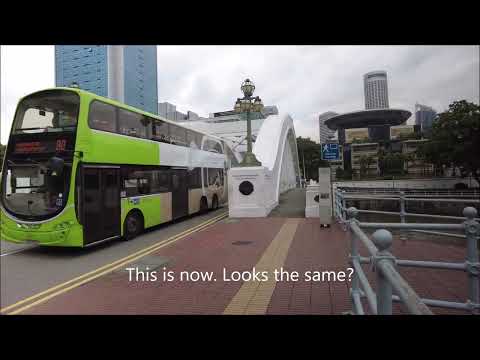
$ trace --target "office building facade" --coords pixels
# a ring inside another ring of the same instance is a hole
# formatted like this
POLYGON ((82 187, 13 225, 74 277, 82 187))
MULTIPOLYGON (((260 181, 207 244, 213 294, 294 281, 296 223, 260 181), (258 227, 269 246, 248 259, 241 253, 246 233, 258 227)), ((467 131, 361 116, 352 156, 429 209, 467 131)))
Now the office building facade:
POLYGON ((364 75, 364 84, 365 106, 366 109, 380 109, 389 108, 387 75, 385 71, 373 71, 364 75))
POLYGON ((194 112, 188 110, 186 114, 176 110, 176 105, 167 102, 163 102, 158 104, 158 115, 162 116, 168 120, 179 122, 186 121, 193 121, 200 120, 200 117, 194 112))
POLYGON ((82 89, 119 101, 151 113, 157 114, 158 109, 157 60, 157 53, 156 46, 143 46, 139 45, 131 46, 87 45, 63 45, 55 47, 55 86, 71 86, 74 82, 82 89))
POLYGON ((419 126, 421 131, 423 135, 429 136, 431 132, 432 125, 437 115, 437 113, 433 108, 423 105, 417 103, 415 106, 415 125, 419 126))
POLYGON ((339 114, 334 112, 328 111, 330 112, 326 112, 319 115, 319 126, 320 132, 319 136, 320 142, 321 144, 326 143, 327 143, 327 140, 333 137, 335 133, 335 131, 330 129, 325 125, 325 121, 339 114))

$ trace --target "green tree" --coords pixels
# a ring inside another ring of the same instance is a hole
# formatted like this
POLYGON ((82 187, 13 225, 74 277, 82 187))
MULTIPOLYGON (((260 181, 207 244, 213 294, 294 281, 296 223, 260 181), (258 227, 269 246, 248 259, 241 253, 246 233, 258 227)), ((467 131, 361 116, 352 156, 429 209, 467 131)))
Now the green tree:
POLYGON ((395 153, 387 152, 381 148, 378 152, 378 159, 379 163, 380 175, 384 176, 385 175, 389 175, 403 173, 404 162, 406 159, 403 154, 399 153, 395 153))
POLYGON ((300 170, 302 174, 305 168, 305 173, 304 175, 305 179, 313 179, 318 181, 318 167, 324 167, 329 166, 328 162, 321 159, 321 144, 314 142, 310 138, 306 138, 298 137, 297 142, 300 170))
POLYGON ((406 164, 406 171, 408 174, 409 167, 413 161, 414 162, 416 160, 415 155, 414 153, 404 153, 402 154, 403 158, 404 164, 406 164))
POLYGON ((384 148, 380 148, 377 153, 378 158, 378 162, 379 172, 382 177, 385 173, 386 167, 386 159, 385 159, 387 154, 384 148))
POLYGON ((375 160, 373 156, 369 155, 362 155, 359 160, 360 168, 360 176, 363 177, 369 175, 369 171, 372 164, 374 164, 375 160))
POLYGON ((417 152, 419 158, 423 158, 428 162, 432 163, 437 167, 448 166, 452 165, 460 168, 464 176, 470 174, 480 183, 480 158, 479 154, 480 144, 480 105, 461 100, 456 101, 449 105, 449 109, 439 115, 437 120, 432 124, 431 141, 420 146, 417 152))
POLYGON ((367 174, 368 168, 368 158, 366 155, 362 155, 359 160, 360 168, 360 176, 363 177, 367 174))

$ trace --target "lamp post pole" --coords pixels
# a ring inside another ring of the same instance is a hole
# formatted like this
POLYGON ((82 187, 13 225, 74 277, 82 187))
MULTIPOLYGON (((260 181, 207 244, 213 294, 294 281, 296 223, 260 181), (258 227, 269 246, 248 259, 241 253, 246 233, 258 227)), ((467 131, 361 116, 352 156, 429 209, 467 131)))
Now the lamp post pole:
POLYGON ((250 111, 249 109, 246 113, 247 119, 247 153, 252 153, 252 137, 251 126, 250 115, 250 111))
POLYGON ((259 96, 255 97, 252 96, 255 88, 254 84, 247 78, 242 84, 241 89, 244 94, 243 98, 239 98, 235 104, 234 110, 238 113, 246 113, 247 127, 247 151, 240 165, 240 166, 244 167, 255 166, 262 166, 261 162, 257 160, 252 150, 252 135, 250 113, 253 109, 254 112, 259 112, 263 109, 263 104, 259 96))

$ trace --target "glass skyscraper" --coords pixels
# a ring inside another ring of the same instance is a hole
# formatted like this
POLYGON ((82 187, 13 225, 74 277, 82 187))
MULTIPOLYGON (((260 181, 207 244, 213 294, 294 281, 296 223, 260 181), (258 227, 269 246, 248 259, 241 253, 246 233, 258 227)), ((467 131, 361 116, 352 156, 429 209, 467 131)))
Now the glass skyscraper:
POLYGON ((437 116, 437 112, 432 108, 428 106, 422 105, 417 103, 415 106, 415 125, 421 126, 420 127, 422 134, 426 136, 430 136, 433 123, 437 116))
POLYGON ((56 86, 69 86, 75 83, 82 89, 119 101, 151 113, 157 114, 158 108, 157 65, 157 53, 156 46, 143 46, 137 45, 133 46, 87 45, 62 45, 55 47, 55 80, 56 86))

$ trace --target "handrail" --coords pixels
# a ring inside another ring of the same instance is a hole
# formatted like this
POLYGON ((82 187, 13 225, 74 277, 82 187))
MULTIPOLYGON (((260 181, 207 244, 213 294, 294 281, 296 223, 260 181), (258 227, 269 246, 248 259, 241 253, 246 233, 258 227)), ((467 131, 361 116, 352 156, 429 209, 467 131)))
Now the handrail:
POLYGON ((460 195, 464 194, 468 195, 480 193, 480 189, 476 188, 470 189, 426 189, 404 188, 357 188, 343 187, 337 185, 337 188, 344 190, 349 193, 397 193, 401 191, 408 193, 414 194, 418 193, 433 194, 445 194, 460 195))
MULTIPOLYGON (((365 315, 361 299, 366 298, 370 311, 374 314, 392 314, 392 301, 401 302, 411 314, 433 314, 428 306, 465 310, 478 315, 480 311, 480 265, 478 247, 478 242, 480 238, 480 223, 476 220, 477 210, 472 207, 466 207, 463 211, 464 217, 444 217, 464 221, 460 223, 441 224, 435 223, 405 223, 405 216, 420 216, 424 214, 410 214, 405 212, 404 204, 406 199, 403 193, 396 199, 401 201, 401 212, 388 212, 369 210, 359 210, 353 207, 346 209, 346 201, 349 199, 345 192, 336 189, 334 199, 334 214, 338 222, 343 225, 345 230, 351 232, 350 262, 354 270, 350 293, 354 314, 365 315), (434 261, 421 261, 402 259, 397 259, 389 251, 393 241, 392 234, 385 228, 420 232, 465 238, 467 243, 466 261, 458 263, 434 261), (466 303, 461 303, 441 300, 420 298, 414 290, 402 276, 397 272, 397 266, 405 266, 423 268, 448 269, 454 271, 463 271, 467 272, 468 290, 468 299, 466 303), (356 218, 360 212, 400 215, 401 223, 381 223, 361 222, 356 218), (376 272, 377 292, 373 291, 361 265, 367 263, 372 264, 372 270, 376 272), (358 246, 359 241, 368 249, 370 257, 366 258, 359 255, 358 246), (428 230, 448 230, 463 231, 465 235, 432 231, 428 230), (362 230, 366 228, 378 229, 372 235, 373 240, 362 230)), ((442 217, 444 216, 425 214, 429 217, 442 217)))
MULTIPOLYGON (((466 203, 464 202, 473 203, 480 203, 480 200, 467 198, 463 199, 453 199, 431 198, 415 198, 404 196, 403 195, 404 201, 412 201, 435 202, 453 202, 466 203)), ((402 196, 394 197, 384 197, 368 195, 346 195, 344 198, 354 200, 393 200, 393 201, 397 200, 402 199, 402 196)))

